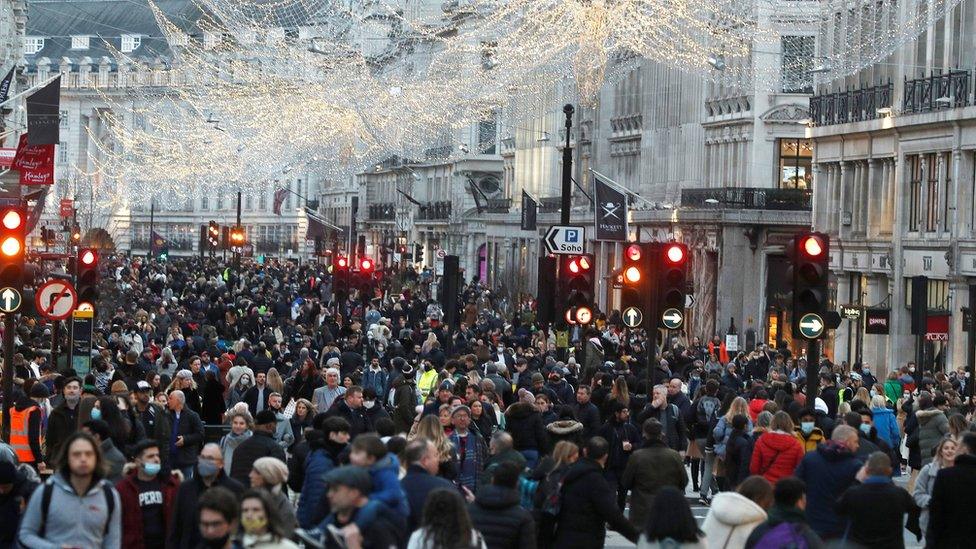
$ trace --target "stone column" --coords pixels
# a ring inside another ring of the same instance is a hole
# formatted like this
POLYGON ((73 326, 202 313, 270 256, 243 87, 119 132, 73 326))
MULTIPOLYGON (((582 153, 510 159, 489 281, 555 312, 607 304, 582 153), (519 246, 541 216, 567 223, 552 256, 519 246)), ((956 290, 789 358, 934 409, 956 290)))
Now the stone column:
MULTIPOLYGON (((832 357, 834 362, 839 364, 843 361, 847 361, 852 364, 853 354, 853 350, 850 348, 849 343, 853 344, 853 340, 849 342, 849 336, 852 332, 853 327, 850 320, 842 320, 839 327, 834 332, 834 353, 832 357)), ((838 309, 840 305, 849 303, 850 281, 850 274, 843 271, 837 271, 832 274, 837 281, 837 292, 836 297, 838 309)))
POLYGON ((868 163, 866 193, 867 197, 865 212, 865 234, 867 238, 873 238, 878 234, 878 230, 880 218, 880 208, 882 204, 880 197, 881 193, 879 187, 877 168, 878 161, 874 159, 868 159, 868 163))
POLYGON ((958 365, 966 365, 968 357, 967 349, 968 335, 963 328, 961 307, 968 307, 970 290, 968 280, 964 276, 949 277, 949 288, 951 297, 950 306, 949 347, 946 362, 947 368, 952 368, 958 365))
POLYGON ((838 183, 839 188, 836 194, 838 198, 838 206, 837 211, 838 221, 837 230, 838 234, 842 240, 848 238, 850 231, 849 226, 845 228, 844 221, 844 213, 850 211, 850 202, 851 198, 850 185, 851 170, 850 163, 842 161, 839 166, 840 170, 838 183))
MULTIPOLYGON (((891 366, 886 362, 886 349, 889 336, 885 335, 878 335, 864 334, 862 347, 863 361, 869 364, 876 378, 883 382, 891 366)), ((866 306, 876 305, 884 301, 888 294, 887 285, 887 278, 879 275, 867 275, 867 293, 865 297, 866 306)), ((866 327, 866 320, 861 324, 866 327)))

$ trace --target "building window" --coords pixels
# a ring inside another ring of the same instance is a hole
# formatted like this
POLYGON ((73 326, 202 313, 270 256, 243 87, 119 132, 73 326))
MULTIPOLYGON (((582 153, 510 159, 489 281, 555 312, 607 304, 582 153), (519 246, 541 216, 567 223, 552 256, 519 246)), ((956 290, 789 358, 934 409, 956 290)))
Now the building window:
POLYGON ((69 111, 65 110, 61 110, 59 118, 60 122, 60 128, 64 129, 69 128, 69 111))
POLYGON ((201 211, 205 211, 209 209, 209 200, 208 196, 205 195, 201 197, 201 211))
MULTIPOLYGON (((947 280, 941 280, 929 278, 927 288, 927 309, 931 311, 943 311, 948 308, 949 298, 949 285, 947 280)), ((904 287, 906 299, 906 308, 911 310, 914 298, 912 294, 912 280, 909 276, 904 279, 904 287)))
POLYGON ((910 201, 908 228, 909 232, 915 232, 919 231, 922 211, 922 192, 921 192, 923 172, 923 165, 922 158, 918 155, 909 157, 910 167, 909 197, 910 201))
POLYGON ((262 192, 259 196, 259 210, 262 211, 267 211, 267 194, 266 192, 262 192))
POLYGON ((34 55, 44 48, 45 44, 45 38, 28 36, 24 38, 24 51, 25 55, 34 55))
POLYGON ((123 34, 121 37, 121 51, 124 53, 130 53, 139 48, 141 44, 141 36, 133 34, 123 34))
POLYGON ((781 36, 782 59, 781 64, 781 92, 786 93, 800 93, 809 94, 813 93, 813 76, 810 71, 813 67, 813 61, 815 52, 816 36, 781 36))
POLYGON ((216 209, 221 212, 224 208, 224 197, 222 193, 217 195, 217 202, 216 209))
POLYGON ((89 49, 90 36, 86 35, 72 35, 71 38, 71 49, 76 50, 85 50, 89 49))
POLYGON ((810 189, 812 180, 812 167, 813 149, 810 140, 798 139, 779 139, 779 188, 802 189, 810 189))
POLYGON ((66 142, 58 142, 58 163, 64 164, 68 162, 68 148, 66 142))
POLYGON ((496 146, 497 124, 495 120, 491 119, 492 120, 480 121, 478 126, 479 138, 478 152, 481 154, 496 154, 496 146))

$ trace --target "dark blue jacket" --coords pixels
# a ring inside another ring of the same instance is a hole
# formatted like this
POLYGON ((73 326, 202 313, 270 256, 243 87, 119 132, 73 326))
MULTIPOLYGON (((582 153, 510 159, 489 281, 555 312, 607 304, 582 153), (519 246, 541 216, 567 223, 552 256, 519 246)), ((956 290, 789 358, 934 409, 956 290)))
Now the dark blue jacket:
POLYGON ((806 453, 794 472, 795 476, 806 483, 807 504, 805 512, 808 523, 819 535, 826 538, 839 537, 843 534, 846 524, 835 511, 836 502, 846 489, 855 484, 855 477, 863 463, 851 451, 832 442, 820 444, 816 450, 806 453))
POLYGON ((298 523, 301 528, 311 528, 320 523, 325 516, 320 514, 320 509, 328 509, 328 505, 323 505, 322 501, 326 494, 326 486, 323 480, 325 475, 331 471, 338 464, 325 448, 317 448, 307 455, 305 466, 305 475, 296 512, 298 523))
POLYGON ((410 465, 405 476, 400 481, 403 491, 406 495, 410 513, 408 519, 408 527, 411 532, 419 526, 428 494, 434 490, 441 489, 456 490, 454 484, 447 480, 430 474, 424 469, 417 465, 410 465))

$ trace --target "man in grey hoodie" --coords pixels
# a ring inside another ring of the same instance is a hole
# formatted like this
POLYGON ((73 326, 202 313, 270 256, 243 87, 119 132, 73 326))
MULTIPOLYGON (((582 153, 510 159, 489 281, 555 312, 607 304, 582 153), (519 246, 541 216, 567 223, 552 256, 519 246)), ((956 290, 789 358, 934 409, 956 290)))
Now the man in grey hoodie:
POLYGON ((105 464, 97 441, 88 433, 76 432, 66 440, 64 457, 55 474, 32 494, 20 526, 19 537, 21 545, 35 549, 60 549, 64 547, 77 547, 113 549, 121 546, 121 515, 119 495, 114 488, 104 477, 105 464))

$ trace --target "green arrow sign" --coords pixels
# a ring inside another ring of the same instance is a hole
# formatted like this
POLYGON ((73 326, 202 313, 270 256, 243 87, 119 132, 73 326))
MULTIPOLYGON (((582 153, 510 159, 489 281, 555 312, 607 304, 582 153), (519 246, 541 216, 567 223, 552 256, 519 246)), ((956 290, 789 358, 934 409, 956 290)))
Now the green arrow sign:
POLYGON ((670 329, 677 329, 683 324, 683 315, 681 311, 675 308, 671 308, 666 310, 665 310, 662 316, 662 322, 665 328, 670 329))
POLYGON ((802 336, 808 339, 817 339, 823 334, 825 326, 823 320, 820 315, 813 313, 807 313, 800 318, 799 329, 802 336))

